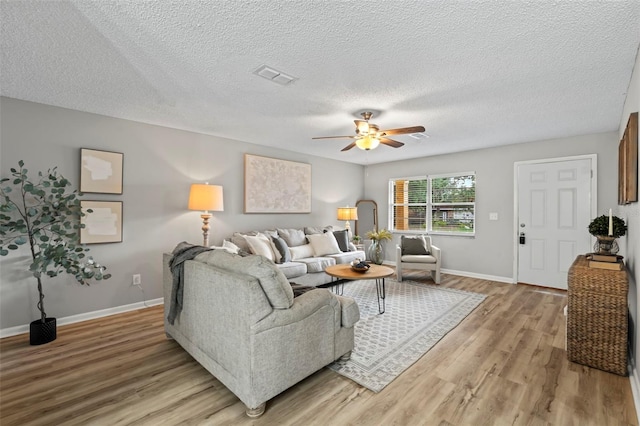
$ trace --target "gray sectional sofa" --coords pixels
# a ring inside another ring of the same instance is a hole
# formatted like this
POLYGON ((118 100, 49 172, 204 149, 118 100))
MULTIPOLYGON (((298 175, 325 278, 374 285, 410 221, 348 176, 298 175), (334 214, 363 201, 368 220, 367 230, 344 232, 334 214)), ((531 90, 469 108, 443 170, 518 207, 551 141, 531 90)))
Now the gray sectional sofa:
POLYGON ((330 283, 333 278, 324 272, 326 266, 349 263, 356 259, 365 260, 365 252, 358 250, 348 239, 348 231, 340 230, 334 230, 332 226, 324 227, 282 228, 261 231, 237 232, 231 236, 230 242, 241 250, 255 254, 259 254, 271 259, 289 280, 298 284, 309 286, 316 286, 330 283), (268 249, 265 244, 269 245, 268 249))
POLYGON ((163 265, 165 309, 165 329, 168 337, 175 339, 187 352, 241 400, 247 406, 247 416, 256 417, 263 413, 267 401, 306 377, 341 357, 348 358, 354 345, 354 325, 359 319, 359 308, 353 299, 339 296, 326 289, 312 289, 294 298, 292 287, 280 268, 263 256, 242 256, 222 250, 209 250, 183 262, 178 276, 182 276, 181 291, 172 293, 174 285, 170 264, 172 255, 165 253, 163 265), (169 313, 177 306, 181 307, 175 316, 169 313))

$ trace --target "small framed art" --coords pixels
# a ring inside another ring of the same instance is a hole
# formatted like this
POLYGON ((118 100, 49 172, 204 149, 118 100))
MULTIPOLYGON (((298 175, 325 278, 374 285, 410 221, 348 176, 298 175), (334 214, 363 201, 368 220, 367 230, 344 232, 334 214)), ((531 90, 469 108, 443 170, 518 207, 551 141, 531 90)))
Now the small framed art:
POLYGON ((80 244, 86 244, 109 243, 122 242, 122 201, 94 201, 82 200, 81 205, 82 212, 86 215, 81 217, 81 223, 85 226, 81 229, 80 236, 80 244))
POLYGON ((81 148, 80 153, 81 159, 80 192, 85 193, 123 194, 123 153, 81 148))

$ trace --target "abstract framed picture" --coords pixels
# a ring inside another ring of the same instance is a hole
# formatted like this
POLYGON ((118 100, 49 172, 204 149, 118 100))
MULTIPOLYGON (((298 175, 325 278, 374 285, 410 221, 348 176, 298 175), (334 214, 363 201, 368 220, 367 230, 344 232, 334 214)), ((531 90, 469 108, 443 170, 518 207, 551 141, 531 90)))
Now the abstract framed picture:
POLYGON ((84 226, 80 232, 80 244, 111 243, 122 242, 122 217, 123 203, 120 201, 97 201, 81 200, 81 208, 85 216, 81 217, 81 222, 84 226))
POLYGON ((258 156, 245 153, 244 213, 311 213, 311 164, 258 156))
POLYGON ((122 194, 123 190, 123 153, 81 148, 80 153, 81 158, 80 189, 81 193, 89 193, 122 194))

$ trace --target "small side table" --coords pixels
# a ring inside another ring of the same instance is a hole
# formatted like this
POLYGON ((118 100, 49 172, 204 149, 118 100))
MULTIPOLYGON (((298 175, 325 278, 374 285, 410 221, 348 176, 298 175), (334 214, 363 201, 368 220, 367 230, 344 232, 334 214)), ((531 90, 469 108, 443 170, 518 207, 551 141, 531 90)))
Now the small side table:
POLYGON ((568 278, 567 339, 567 357, 571 361, 620 375, 627 376, 628 309, 627 298, 629 285, 626 267, 619 271, 593 268, 589 268, 586 256, 580 254, 569 269, 568 278))

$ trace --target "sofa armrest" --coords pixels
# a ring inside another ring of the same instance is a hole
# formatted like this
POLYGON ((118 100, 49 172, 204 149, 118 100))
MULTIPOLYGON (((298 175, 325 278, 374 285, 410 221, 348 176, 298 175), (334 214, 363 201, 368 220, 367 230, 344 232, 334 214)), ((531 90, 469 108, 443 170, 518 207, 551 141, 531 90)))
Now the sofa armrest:
POLYGON ((336 297, 340 303, 341 309, 341 322, 342 326, 346 328, 350 328, 354 326, 356 322, 360 320, 360 313, 359 308, 357 304, 353 298, 336 295, 336 297))
MULTIPOLYGON (((326 289, 317 289, 309 291, 294 299, 293 305, 288 309, 273 310, 268 316, 252 326, 253 333, 259 333, 273 328, 280 327, 300 321, 322 308, 326 306, 331 306, 335 310, 336 315, 340 315, 340 308, 338 300, 335 295, 326 289)), ((338 325, 340 322, 340 318, 336 318, 338 325)))

